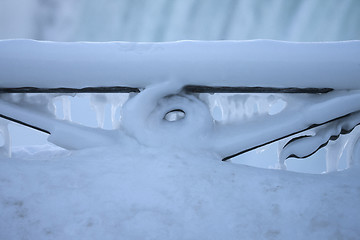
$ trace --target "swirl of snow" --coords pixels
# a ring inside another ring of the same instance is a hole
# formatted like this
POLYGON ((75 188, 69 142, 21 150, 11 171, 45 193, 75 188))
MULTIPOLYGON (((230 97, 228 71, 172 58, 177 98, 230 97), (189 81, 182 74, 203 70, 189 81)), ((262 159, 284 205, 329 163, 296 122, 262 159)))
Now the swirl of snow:
POLYGON ((162 146, 195 147, 204 146, 200 144, 206 143, 206 136, 211 130, 213 126, 213 120, 207 105, 194 96, 180 93, 181 87, 176 87, 177 83, 168 82, 167 83, 150 87, 129 100, 124 106, 122 113, 122 128, 129 136, 133 137, 142 144, 149 146, 162 146), (184 116, 176 121, 170 121, 166 119, 166 115, 170 112, 176 110, 184 113, 184 116))

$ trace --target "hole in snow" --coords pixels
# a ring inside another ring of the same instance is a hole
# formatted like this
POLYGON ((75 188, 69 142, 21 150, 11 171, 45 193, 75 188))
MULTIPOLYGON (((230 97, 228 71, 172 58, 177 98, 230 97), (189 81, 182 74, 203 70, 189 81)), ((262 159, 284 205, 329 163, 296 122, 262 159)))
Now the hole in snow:
POLYGON ((165 114, 164 119, 170 122, 178 121, 186 117, 184 116, 186 115, 184 111, 180 109, 175 109, 170 111, 165 114))

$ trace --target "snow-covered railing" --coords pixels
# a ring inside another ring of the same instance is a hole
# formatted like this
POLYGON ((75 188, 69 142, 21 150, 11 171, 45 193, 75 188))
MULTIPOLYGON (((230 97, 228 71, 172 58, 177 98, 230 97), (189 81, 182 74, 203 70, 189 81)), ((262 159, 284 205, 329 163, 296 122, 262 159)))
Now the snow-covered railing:
MULTIPOLYGON (((49 141, 67 149, 78 149, 102 145, 119 144, 135 139, 142 144, 154 147, 174 146, 185 148, 205 149, 219 154, 224 160, 280 139, 289 138, 280 155, 280 167, 285 168, 284 160, 290 157, 307 157, 340 135, 351 131, 360 121, 360 41, 324 43, 295 43, 265 40, 247 41, 220 41, 216 42, 186 41, 163 43, 129 43, 121 42, 99 43, 69 43, 41 42, 29 40, 8 40, 0 42, 0 117, 32 127, 50 134, 49 141), (54 118, 47 113, 37 109, 23 98, 15 98, 11 93, 41 93, 62 94, 84 92, 137 92, 126 102, 122 110, 121 126, 115 130, 94 129, 54 118), (236 106, 231 108, 220 104, 226 102, 207 93, 232 93, 224 96, 229 100, 237 98, 236 106), (269 106, 280 99, 285 102, 285 106, 271 114, 268 110, 269 106), (228 110, 244 111, 230 121, 222 121, 228 110), (265 103, 248 106, 250 101, 263 101, 265 97, 248 97, 248 93, 267 94, 265 103), (310 129, 314 129, 311 135, 300 135, 310 129), (217 108, 220 112, 220 118, 215 112, 217 108), (249 114, 256 106, 255 114, 249 114), (243 95, 234 97, 234 92, 243 95)), ((353 140, 352 148, 357 149, 357 140, 353 140)), ((5 136, 7 131, 2 129, 5 136)))
POLYGON ((43 42, 28 40, 3 40, 0 46, 0 87, 15 88, 19 87, 62 88, 107 87, 120 86, 136 88, 141 88, 173 79, 184 85, 240 87, 303 88, 330 88, 339 90, 360 89, 360 82, 358 78, 359 41, 324 43, 295 43, 265 40, 249 41, 219 41, 215 42, 189 41, 162 43, 134 43, 120 42, 98 43, 81 42, 75 43, 43 42))

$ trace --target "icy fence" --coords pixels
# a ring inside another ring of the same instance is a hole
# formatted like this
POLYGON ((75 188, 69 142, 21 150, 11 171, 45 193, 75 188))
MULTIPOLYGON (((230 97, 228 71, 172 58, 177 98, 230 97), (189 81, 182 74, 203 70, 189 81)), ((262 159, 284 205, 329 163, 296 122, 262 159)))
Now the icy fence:
MULTIPOLYGON (((121 113, 122 105, 128 100, 129 94, 82 94, 67 96, 69 95, 41 94, 14 94, 8 95, 7 101, 10 97, 12 102, 26 106, 36 112, 46 113, 59 120, 65 120, 77 124, 85 125, 92 128, 97 127, 101 128, 121 130, 121 113), (97 121, 77 117, 72 121, 71 106, 71 102, 78 101, 79 98, 88 100, 87 110, 96 112, 93 116, 97 121), (108 125, 104 127, 105 117, 108 125), (36 102, 42 106, 37 106, 36 102)), ((296 101, 295 98, 307 97, 302 94, 295 96, 291 94, 208 94, 205 93, 198 96, 208 107, 212 117, 215 123, 221 125, 235 124, 237 122, 252 122, 264 117, 277 115, 286 110, 290 103, 296 101)), ((279 141, 277 143, 279 150, 279 160, 278 167, 285 169, 285 154, 291 152, 296 152, 305 155, 306 151, 304 148, 310 148, 313 152, 321 145, 327 142, 331 136, 339 135, 340 131, 335 126, 340 124, 335 122, 330 124, 326 127, 322 126, 279 141), (306 136, 307 142, 302 144, 284 148, 285 144, 295 137, 299 137, 306 136), (312 136, 319 139, 318 143, 311 140, 308 136, 312 136)), ((339 168, 339 160, 344 152, 346 155, 346 167, 349 167, 354 160, 352 159, 358 137, 359 137, 359 130, 345 135, 335 141, 331 141, 325 146, 326 150, 326 168, 328 172, 335 171, 339 168)), ((11 156, 10 139, 9 129, 7 128, 8 122, 3 120, 2 123, 1 133, 4 138, 1 149, 3 154, 11 156)), ((312 165, 311 160, 307 164, 312 165)), ((358 122, 353 123, 354 127, 358 122)), ((256 132, 256 129, 251 130, 256 132)))
MULTIPOLYGON (((1 89, 0 112, 2 117, 50 134, 49 141, 65 149, 79 149, 116 144, 120 147, 136 140, 139 144, 156 148, 179 148, 185 151, 197 149, 214 152, 225 160, 280 140, 278 168, 286 169, 286 158, 306 158, 327 144, 327 171, 337 170, 338 160, 346 150, 348 168, 359 160, 356 152, 359 148, 358 134, 351 134, 348 138, 341 137, 341 143, 333 143, 340 135, 350 133, 360 122, 360 78, 359 67, 360 45, 358 41, 333 43, 291 43, 271 41, 219 42, 195 42, 191 41, 168 43, 57 43, 21 40, 0 42, 0 85, 1 89), (92 107, 96 111, 97 128, 86 126, 72 121, 70 99, 78 92, 85 91, 98 92, 115 91, 132 91, 132 93, 93 93, 89 96, 92 107), (104 129, 105 107, 111 105, 110 114, 112 129, 104 129), (62 109, 62 114, 56 113, 55 101, 62 109)), ((9 133, 6 121, 1 121, 1 134, 4 140, 0 150, 7 155, 11 154, 9 133)))

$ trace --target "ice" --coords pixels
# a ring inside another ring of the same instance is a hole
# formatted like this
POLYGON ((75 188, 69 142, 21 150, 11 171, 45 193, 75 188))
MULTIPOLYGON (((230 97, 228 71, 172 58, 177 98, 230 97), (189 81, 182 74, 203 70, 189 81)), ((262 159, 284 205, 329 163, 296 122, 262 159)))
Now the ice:
POLYGON ((287 105, 286 96, 278 96, 270 95, 269 97, 268 95, 267 102, 269 104, 265 104, 265 108, 267 109, 269 115, 274 115, 278 114, 285 109, 287 105))
MULTIPOLYGON (((302 94, 286 98, 286 106, 280 113, 273 115, 265 114, 259 117, 248 119, 230 124, 217 124, 214 128, 214 140, 211 141, 214 150, 225 157, 230 155, 236 153, 249 149, 255 146, 260 146, 275 139, 280 139, 292 134, 303 131, 315 124, 323 124, 328 121, 348 114, 359 110, 360 106, 359 100, 360 96, 359 91, 336 91, 331 93, 310 96, 302 94)), ((321 136, 309 138, 304 143, 304 139, 288 145, 286 149, 285 159, 292 154, 297 154, 293 150, 299 149, 298 156, 306 156, 316 150, 322 143, 326 142, 329 138, 325 139, 332 129, 330 126, 328 131, 324 130, 321 136), (290 146, 296 143, 300 145, 301 141, 305 145, 299 148, 294 147, 292 151, 290 146), (286 151, 289 151, 287 156, 286 151)), ((348 124, 353 126, 346 126, 346 128, 351 128, 357 124, 357 119, 353 118, 358 115, 356 114, 347 119, 352 123, 346 121, 345 119, 344 124, 348 124)), ((335 126, 335 131, 340 131, 338 128, 341 124, 335 126)))
POLYGON ((129 93, 110 93, 102 94, 96 93, 98 94, 91 94, 90 97, 90 103, 96 114, 97 122, 99 128, 104 128, 104 124, 106 115, 106 109, 107 105, 110 105, 110 114, 112 129, 117 129, 120 125, 121 115, 119 114, 120 110, 129 97, 129 93))
POLYGON ((0 138, 4 141, 0 141, 0 156, 1 154, 3 155, 10 158, 12 154, 11 147, 11 139, 8 127, 9 122, 8 121, 1 118, 0 119, 0 138))
POLYGON ((360 127, 356 127, 350 135, 349 133, 348 139, 347 146, 345 150, 347 153, 347 163, 348 167, 359 166, 360 164, 360 154, 359 150, 360 146, 360 127))
POLYGON ((95 110, 96 114, 97 123, 99 128, 103 128, 104 127, 105 115, 105 109, 107 101, 105 94, 92 94, 91 93, 90 98, 91 107, 95 110))
POLYGON ((119 128, 120 124, 121 116, 119 113, 119 117, 117 117, 117 113, 121 111, 120 110, 125 102, 128 100, 129 96, 129 94, 127 93, 118 93, 116 94, 107 94, 107 100, 111 105, 111 118, 112 128, 115 129, 119 128))
MULTIPOLYGON (((305 135, 298 137, 296 137, 287 143, 283 148, 280 154, 280 165, 282 169, 286 169, 285 160, 290 157, 304 158, 313 154, 319 149, 324 146, 330 143, 327 149, 326 159, 327 165, 327 172, 337 171, 338 167, 338 163, 347 144, 349 140, 346 138, 339 138, 341 133, 346 133, 352 130, 360 121, 360 113, 356 112, 351 115, 335 121, 326 124, 318 127, 312 130, 312 134, 305 135)), ((352 147, 351 145, 355 143, 357 139, 357 134, 353 134, 351 142, 348 147, 352 152, 352 147)), ((349 155, 350 156, 354 155, 351 152, 349 155)))
POLYGON ((286 106, 286 102, 282 99, 284 96, 269 94, 246 94, 238 93, 234 94, 222 93, 217 93, 215 94, 206 94, 200 95, 200 99, 206 102, 209 106, 212 116, 216 121, 224 123, 230 123, 246 119, 250 119, 267 115, 274 115, 279 113, 284 110, 286 106))
POLYGON ((2 94, 1 93, 0 98, 18 105, 32 109, 34 111, 39 112, 45 114, 49 116, 55 116, 56 108, 54 103, 54 99, 59 95, 57 94, 52 94, 24 93, 14 93, 12 94, 2 94))
POLYGON ((338 170, 340 158, 342 157, 345 147, 346 149, 347 142, 347 138, 345 137, 341 137, 335 141, 329 141, 329 142, 326 147, 326 172, 333 172, 338 170))
POLYGON ((70 96, 64 96, 60 99, 62 99, 63 112, 63 116, 64 120, 70 121, 72 120, 71 115, 71 101, 69 97, 70 96))

